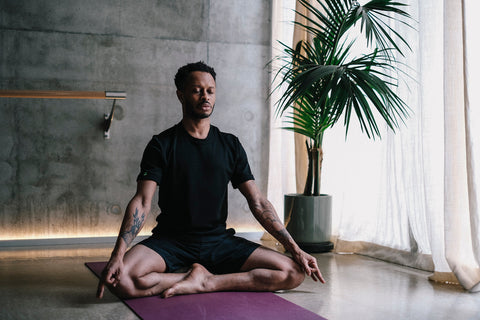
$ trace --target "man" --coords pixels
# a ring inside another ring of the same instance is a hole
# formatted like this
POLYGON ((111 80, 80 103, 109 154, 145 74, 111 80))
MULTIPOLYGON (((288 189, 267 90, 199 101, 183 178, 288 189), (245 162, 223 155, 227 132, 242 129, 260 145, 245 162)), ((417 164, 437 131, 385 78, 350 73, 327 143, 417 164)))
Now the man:
POLYGON ((304 279, 305 273, 317 281, 324 282, 315 258, 302 251, 287 232, 271 204, 261 193, 254 182, 244 149, 235 136, 221 132, 210 124, 210 118, 215 106, 215 70, 202 62, 186 64, 178 70, 175 80, 178 98, 182 105, 183 117, 180 123, 152 138, 145 150, 141 164, 141 171, 137 179, 137 190, 127 207, 119 235, 110 259, 102 274, 96 295, 102 298, 105 285, 118 296, 128 298, 162 294, 166 298, 176 295, 220 291, 272 291, 297 287, 304 279), (226 230, 227 206, 227 186, 230 181, 246 197, 251 211, 260 224, 281 243, 292 255, 294 259, 234 235, 233 229, 226 230), (144 225, 157 185, 159 186, 159 204, 161 211, 151 237, 134 246, 127 252, 128 247, 144 225), (176 271, 186 267, 190 268, 188 272, 183 273, 176 271))

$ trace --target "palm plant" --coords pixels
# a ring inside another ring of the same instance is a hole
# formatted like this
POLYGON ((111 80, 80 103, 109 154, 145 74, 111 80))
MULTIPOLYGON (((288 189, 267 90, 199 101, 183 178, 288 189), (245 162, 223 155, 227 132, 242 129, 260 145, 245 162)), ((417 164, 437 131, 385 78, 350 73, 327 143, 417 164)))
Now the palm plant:
POLYGON ((297 13, 305 19, 306 23, 294 22, 311 34, 312 41, 299 41, 293 49, 283 44, 283 55, 279 57, 283 64, 276 74, 282 78, 276 90, 286 85, 286 89, 276 104, 277 117, 285 116, 287 125, 284 129, 291 130, 307 137, 306 143, 309 159, 309 166, 304 195, 320 195, 321 166, 323 158, 322 144, 325 130, 335 125, 342 117, 347 135, 352 115, 356 115, 362 131, 370 138, 380 137, 380 130, 376 119, 383 119, 387 126, 394 131, 409 116, 409 109, 401 98, 394 91, 398 74, 401 70, 396 57, 403 54, 400 46, 410 49, 406 40, 388 23, 398 21, 405 23, 405 19, 410 19, 409 14, 402 10, 403 4, 389 0, 372 0, 362 6, 354 0, 316 0, 318 5, 313 5, 307 0, 298 0, 307 9, 307 14, 297 13), (368 52, 358 56, 353 55, 353 46, 359 37, 351 38, 354 26, 361 21, 360 35, 366 38, 368 52))

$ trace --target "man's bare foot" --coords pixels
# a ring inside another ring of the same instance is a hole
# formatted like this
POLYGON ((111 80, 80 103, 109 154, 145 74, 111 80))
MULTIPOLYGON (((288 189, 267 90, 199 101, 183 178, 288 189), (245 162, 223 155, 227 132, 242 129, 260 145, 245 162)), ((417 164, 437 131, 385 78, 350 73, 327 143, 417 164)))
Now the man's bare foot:
POLYGON ((208 290, 206 286, 209 278, 213 276, 206 268, 199 264, 195 263, 192 267, 191 271, 186 275, 184 279, 176 283, 171 287, 165 290, 162 295, 165 299, 176 295, 181 295, 197 293, 207 292, 208 290))

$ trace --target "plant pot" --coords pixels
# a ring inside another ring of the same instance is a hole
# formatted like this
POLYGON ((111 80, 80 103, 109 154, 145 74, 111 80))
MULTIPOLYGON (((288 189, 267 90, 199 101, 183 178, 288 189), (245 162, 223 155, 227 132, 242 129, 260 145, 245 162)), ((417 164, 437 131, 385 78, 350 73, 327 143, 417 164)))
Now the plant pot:
POLYGON ((332 210, 332 195, 306 196, 302 194, 289 194, 284 196, 284 211, 286 228, 293 238, 302 249, 307 252, 314 253, 327 252, 333 250, 333 244, 330 240, 331 236, 332 210))

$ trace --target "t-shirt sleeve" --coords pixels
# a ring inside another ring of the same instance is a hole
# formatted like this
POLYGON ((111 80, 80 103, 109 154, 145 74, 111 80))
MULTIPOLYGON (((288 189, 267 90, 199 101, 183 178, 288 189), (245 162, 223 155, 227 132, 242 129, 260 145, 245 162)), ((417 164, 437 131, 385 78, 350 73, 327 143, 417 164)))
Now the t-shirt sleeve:
POLYGON ((244 182, 250 180, 254 180, 254 177, 251 171, 248 161, 247 155, 243 147, 238 139, 236 139, 236 160, 234 172, 231 180, 233 188, 238 188, 239 185, 244 182))
POLYGON ((137 181, 144 180, 152 180, 160 184, 161 179, 163 170, 162 159, 163 159, 161 147, 159 143, 153 138, 148 144, 144 151, 140 167, 140 172, 137 178, 137 181))

